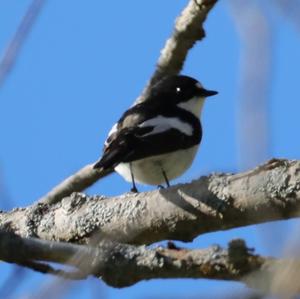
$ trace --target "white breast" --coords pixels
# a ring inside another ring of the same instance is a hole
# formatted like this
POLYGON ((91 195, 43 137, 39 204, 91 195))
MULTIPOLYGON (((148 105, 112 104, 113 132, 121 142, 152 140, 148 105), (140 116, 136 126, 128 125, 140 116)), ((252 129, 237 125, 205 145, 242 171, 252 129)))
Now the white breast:
MULTIPOLYGON (((135 181, 143 184, 154 185, 164 184, 165 180, 162 173, 163 168, 169 180, 171 180, 181 175, 190 167, 198 149, 198 144, 189 149, 180 150, 170 153, 151 157, 131 162, 132 168, 133 173, 135 181)), ((130 182, 132 181, 131 179, 130 168, 129 163, 120 163, 115 169, 124 179, 130 182)))
POLYGON ((192 113, 197 117, 200 117, 205 99, 206 98, 198 97, 194 97, 188 101, 180 103, 177 106, 192 113))

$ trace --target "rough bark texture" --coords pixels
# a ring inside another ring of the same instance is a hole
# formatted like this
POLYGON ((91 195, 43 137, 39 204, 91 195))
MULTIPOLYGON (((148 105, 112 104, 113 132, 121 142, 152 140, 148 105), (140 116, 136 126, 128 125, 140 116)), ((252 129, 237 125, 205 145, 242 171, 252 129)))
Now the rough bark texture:
POLYGON ((149 249, 144 246, 135 246, 111 242, 101 242, 95 246, 87 246, 53 242, 29 238, 25 239, 10 233, 0 232, 0 258, 5 261, 26 266, 42 272, 47 272, 69 278, 82 279, 90 275, 102 278, 108 284, 115 287, 122 287, 131 285, 139 281, 157 278, 208 278, 228 280, 241 280, 249 273, 260 270, 264 266, 270 268, 266 263, 271 263, 273 259, 261 257, 250 252, 243 241, 239 240, 232 241, 228 250, 215 246, 206 249, 196 250, 189 250, 181 248, 157 248, 149 249), (53 262, 72 266, 78 270, 68 272, 45 267, 41 262, 53 262))
POLYGON ((43 273, 50 273, 73 279, 82 279, 90 275, 99 276, 111 286, 120 287, 131 285, 139 281, 155 278, 205 278, 243 281, 249 286, 269 292, 286 295, 299 293, 297 280, 300 261, 296 260, 276 260, 252 254, 241 240, 231 243, 228 250, 216 246, 200 250, 188 250, 171 246, 167 248, 150 248, 118 243, 146 244, 165 239, 174 239, 188 241, 203 233, 274 220, 285 219, 300 216, 300 161, 275 159, 248 172, 237 174, 213 174, 195 181, 189 184, 179 185, 167 189, 137 194, 127 194, 112 198, 98 196, 90 197, 76 192, 55 205, 37 203, 29 207, 0 213, 0 259, 22 265, 43 273), (77 271, 68 272, 54 268, 46 262, 55 262, 73 266, 77 271))
MULTIPOLYGON (((136 102, 140 102, 145 100, 153 85, 163 77, 167 75, 173 75, 178 74, 181 70, 189 50, 193 47, 195 43, 205 37, 205 32, 203 28, 203 24, 209 12, 218 0, 190 0, 188 4, 176 21, 173 33, 166 43, 157 62, 157 67, 148 84, 136 102)), ((98 180, 108 175, 114 171, 112 168, 102 172, 92 169, 91 165, 87 165, 52 189, 50 192, 39 199, 40 202, 50 204, 56 203, 73 192, 80 192, 93 184, 98 180)))
POLYGON ((136 194, 130 193, 116 197, 110 198, 102 196, 89 196, 79 193, 75 193, 54 205, 36 204, 26 208, 19 208, 9 212, 0 212, 0 227, 6 231, 11 231, 23 237, 36 237, 46 240, 52 240, 88 244, 91 236, 103 239, 109 238, 117 241, 135 244, 149 244, 157 241, 169 239, 186 241, 190 241, 200 234, 275 220, 286 219, 299 216, 300 212, 300 161, 272 160, 267 163, 248 172, 237 174, 214 174, 199 179, 187 184, 178 185, 171 188, 136 194))
POLYGON ((280 294, 285 296, 299 293, 299 287, 297 281, 300 263, 298 259, 275 259, 261 256, 254 254, 252 249, 247 248, 243 240, 234 240, 229 243, 228 250, 215 245, 206 249, 190 250, 176 247, 173 243, 169 248, 158 247, 150 249, 143 246, 136 246, 108 241, 101 242, 91 246, 42 240, 31 238, 23 238, 7 232, 0 232, 0 258, 4 261, 21 265, 43 273, 48 273, 71 279, 84 279, 90 276, 100 277, 108 284, 114 287, 124 287, 132 285, 140 281, 156 278, 202 278, 222 280, 240 281, 245 283, 249 286, 266 292, 280 294), (56 269, 47 262, 55 262, 56 264, 72 266, 71 270, 56 269))
POLYGON ((68 196, 74 192, 79 192, 86 189, 100 179, 112 173, 113 172, 112 168, 105 171, 97 171, 93 168, 93 164, 89 164, 84 167, 77 172, 66 179, 41 198, 39 200, 40 203, 49 204, 53 204, 59 201, 65 197, 68 196))

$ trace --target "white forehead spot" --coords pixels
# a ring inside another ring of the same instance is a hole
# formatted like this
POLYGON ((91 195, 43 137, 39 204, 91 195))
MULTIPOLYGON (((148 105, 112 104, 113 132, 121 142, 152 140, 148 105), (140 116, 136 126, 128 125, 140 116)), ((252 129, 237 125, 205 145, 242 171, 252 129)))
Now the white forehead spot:
POLYGON ((203 87, 200 82, 198 82, 194 85, 199 88, 203 88, 203 87))
POLYGON ((142 136, 152 135, 160 133, 167 131, 171 129, 176 129, 182 133, 187 134, 185 135, 191 136, 193 133, 193 129, 191 125, 185 122, 184 122, 178 118, 174 117, 165 117, 160 115, 156 117, 148 120, 140 124, 139 127, 154 127, 152 131, 142 136))
POLYGON ((180 87, 176 87, 176 92, 180 92, 181 90, 181 88, 180 87))

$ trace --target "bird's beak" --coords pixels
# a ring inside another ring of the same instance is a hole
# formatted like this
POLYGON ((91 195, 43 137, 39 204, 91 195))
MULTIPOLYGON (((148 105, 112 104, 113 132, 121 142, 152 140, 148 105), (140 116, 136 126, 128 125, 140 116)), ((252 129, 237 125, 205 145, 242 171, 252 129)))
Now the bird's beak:
POLYGON ((199 91, 199 96, 204 97, 214 96, 215 95, 219 93, 217 91, 207 90, 203 88, 200 88, 199 91))

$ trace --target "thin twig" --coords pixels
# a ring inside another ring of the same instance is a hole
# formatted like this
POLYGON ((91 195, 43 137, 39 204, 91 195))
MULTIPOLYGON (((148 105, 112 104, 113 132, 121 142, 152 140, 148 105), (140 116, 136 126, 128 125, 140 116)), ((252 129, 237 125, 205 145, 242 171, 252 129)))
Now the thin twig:
POLYGON ((16 32, 8 46, 6 50, 0 63, 0 88, 4 82, 16 62, 18 54, 19 54, 24 42, 29 34, 31 29, 39 14, 46 0, 33 0, 31 4, 25 14, 16 32))
POLYGON ((78 171, 63 181, 55 187, 48 193, 39 199, 38 202, 48 204, 53 204, 59 201, 65 197, 68 196, 74 192, 79 192, 86 189, 100 179, 107 176, 113 172, 112 168, 104 171, 98 171, 93 168, 93 164, 89 164, 78 171))

